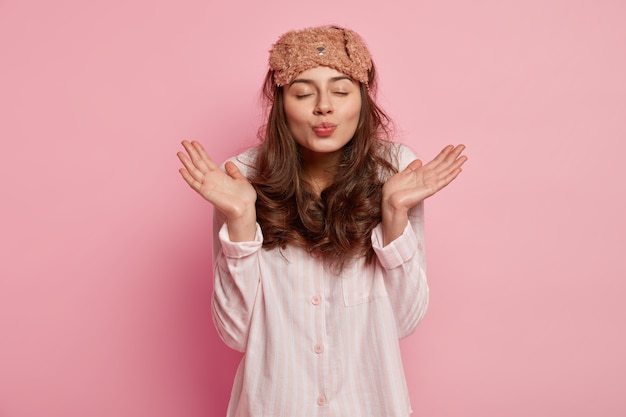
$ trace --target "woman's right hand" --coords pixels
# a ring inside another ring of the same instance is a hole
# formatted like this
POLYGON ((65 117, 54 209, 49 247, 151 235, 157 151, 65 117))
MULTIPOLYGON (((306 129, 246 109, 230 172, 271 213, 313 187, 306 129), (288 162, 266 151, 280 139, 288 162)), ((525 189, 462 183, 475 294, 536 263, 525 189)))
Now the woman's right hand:
POLYGON ((184 167, 179 170, 184 180, 205 199, 226 216, 229 227, 230 238, 234 241, 252 240, 256 226, 256 211, 255 204, 257 196, 255 189, 234 163, 228 161, 225 165, 225 172, 210 158, 200 143, 195 141, 189 142, 185 140, 182 144, 188 154, 179 151, 177 155, 184 167))

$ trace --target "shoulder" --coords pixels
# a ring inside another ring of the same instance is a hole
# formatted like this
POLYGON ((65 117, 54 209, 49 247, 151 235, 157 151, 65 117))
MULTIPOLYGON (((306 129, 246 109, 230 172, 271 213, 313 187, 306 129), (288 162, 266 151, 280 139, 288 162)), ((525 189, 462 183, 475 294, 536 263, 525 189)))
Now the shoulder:
POLYGON ((389 159, 389 162, 399 171, 403 170, 413 161, 417 158, 416 153, 408 146, 404 144, 395 142, 386 142, 383 147, 386 151, 385 153, 389 159))
POLYGON ((240 170, 245 177, 249 177, 253 175, 256 170, 256 165, 257 159, 259 152, 259 146, 255 146, 239 154, 228 159, 226 162, 230 161, 234 163, 240 170))

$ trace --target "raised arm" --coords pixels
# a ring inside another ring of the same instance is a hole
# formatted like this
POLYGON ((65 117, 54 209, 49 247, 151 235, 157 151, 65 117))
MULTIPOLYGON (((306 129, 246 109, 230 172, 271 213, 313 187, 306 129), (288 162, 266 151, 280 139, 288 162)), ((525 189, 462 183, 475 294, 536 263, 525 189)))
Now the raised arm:
POLYGON ((259 270, 258 253, 263 241, 262 234, 256 220, 255 204, 256 192, 245 176, 247 173, 243 167, 232 162, 226 162, 223 170, 212 160, 198 142, 183 141, 184 151, 177 154, 183 165, 180 172, 186 182, 205 199, 214 205, 213 252, 214 281, 212 299, 212 315, 217 331, 224 342, 232 348, 242 352, 246 350, 250 323, 259 286, 260 275, 259 270))
POLYGON ((442 150, 434 159, 424 165, 421 160, 417 159, 410 163, 407 168, 389 178, 383 187, 382 208, 382 222, 384 245, 386 245, 401 235, 407 224, 409 210, 436 193, 453 181, 459 175, 462 166, 468 158, 462 154, 465 147, 464 145, 453 146, 449 145, 442 150))
POLYGON ((257 195, 254 188, 240 171, 234 163, 228 161, 225 165, 225 172, 211 159, 201 144, 195 141, 183 141, 182 144, 187 153, 178 151, 177 155, 184 167, 179 170, 185 181, 198 193, 226 217, 230 240, 234 242, 249 241, 254 240, 256 229, 256 213, 255 204, 257 195))

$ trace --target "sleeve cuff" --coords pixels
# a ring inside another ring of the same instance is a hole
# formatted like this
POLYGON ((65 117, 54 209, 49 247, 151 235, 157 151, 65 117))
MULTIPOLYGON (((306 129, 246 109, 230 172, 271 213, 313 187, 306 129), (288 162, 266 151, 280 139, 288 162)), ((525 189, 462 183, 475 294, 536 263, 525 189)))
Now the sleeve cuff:
POLYGON ((409 261, 416 253, 419 247, 419 243, 409 221, 402 234, 396 239, 383 247, 383 240, 382 225, 378 224, 372 231, 372 246, 380 262, 385 269, 393 269, 409 261))
POLYGON ((219 237, 224 255, 229 258, 242 258, 250 255, 256 252, 262 247, 263 237, 259 223, 256 224, 256 230, 254 240, 242 242, 233 242, 230 240, 227 223, 224 223, 219 230, 219 237))

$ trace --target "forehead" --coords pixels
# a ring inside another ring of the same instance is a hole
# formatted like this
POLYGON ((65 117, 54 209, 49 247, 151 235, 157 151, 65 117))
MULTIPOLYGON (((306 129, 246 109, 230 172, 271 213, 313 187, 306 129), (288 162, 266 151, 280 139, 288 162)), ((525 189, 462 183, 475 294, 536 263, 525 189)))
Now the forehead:
POLYGON ((316 81, 325 81, 331 79, 337 79, 343 77, 349 77, 349 76, 341 72, 329 67, 323 66, 319 66, 307 70, 302 72, 295 77, 293 81, 301 79, 316 81))

